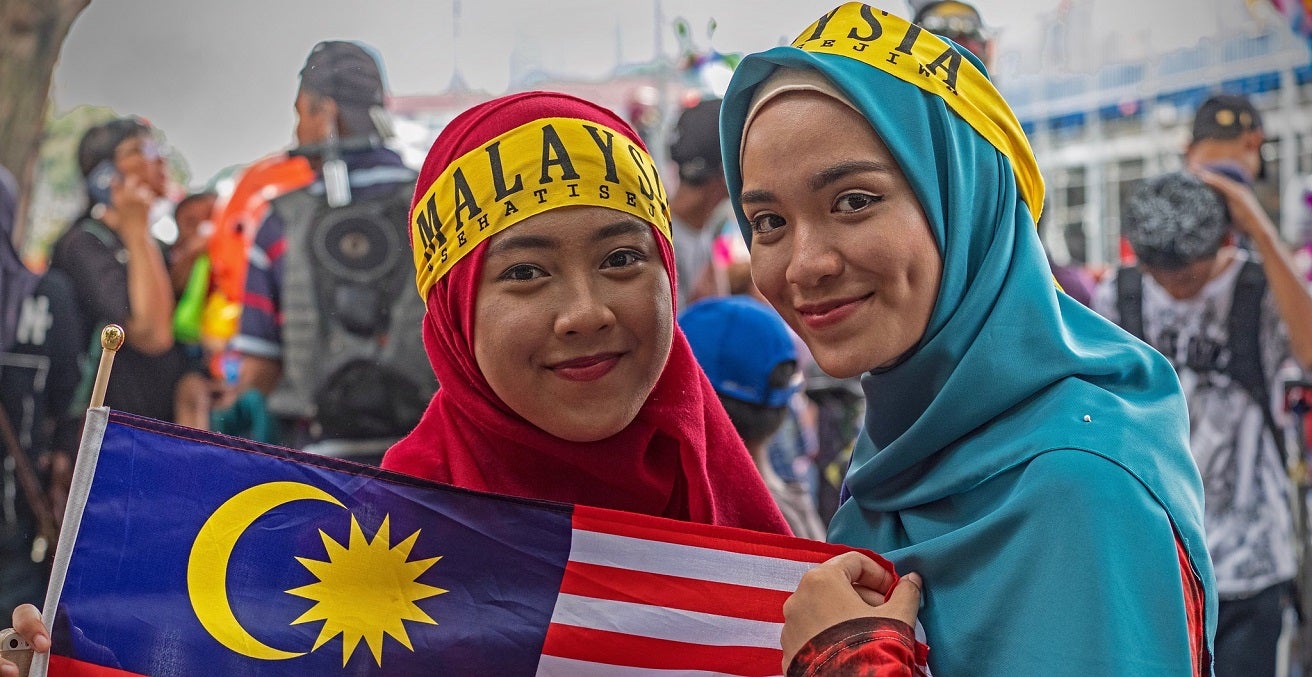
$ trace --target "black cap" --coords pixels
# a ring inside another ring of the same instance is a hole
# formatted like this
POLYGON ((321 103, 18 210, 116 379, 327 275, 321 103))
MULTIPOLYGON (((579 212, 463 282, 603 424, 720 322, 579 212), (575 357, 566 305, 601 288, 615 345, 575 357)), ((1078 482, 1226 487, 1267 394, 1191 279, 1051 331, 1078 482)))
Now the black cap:
POLYGON ((1145 180, 1128 200, 1122 215, 1122 230, 1143 265, 1166 269, 1176 269, 1215 254, 1220 248, 1229 230, 1229 216, 1224 202, 1220 195, 1195 175, 1185 172, 1173 172, 1145 180))
POLYGON ((115 151, 120 143, 130 138, 151 133, 151 127, 142 119, 135 117, 124 117, 115 119, 95 126, 86 131, 79 142, 77 157, 80 171, 85 178, 103 161, 112 161, 115 156, 115 151))
POLYGON ((1236 138, 1245 133, 1262 129, 1261 115, 1246 96, 1231 94, 1219 94, 1209 98, 1200 105, 1196 112, 1192 129, 1193 141, 1208 139, 1228 140, 1236 138))
POLYGON ((721 167, 719 120, 721 99, 707 99, 690 108, 684 110, 677 122, 670 143, 670 157, 678 165, 680 180, 695 185, 705 182, 721 167))
POLYGON ((342 41, 322 41, 312 49, 300 74, 302 88, 333 99, 340 107, 363 108, 383 105, 385 92, 379 62, 357 43, 342 41))
POLYGON ((971 4, 954 0, 935 0, 924 5, 916 12, 913 21, 929 32, 956 40, 966 39, 983 40, 985 36, 982 18, 976 8, 971 4))

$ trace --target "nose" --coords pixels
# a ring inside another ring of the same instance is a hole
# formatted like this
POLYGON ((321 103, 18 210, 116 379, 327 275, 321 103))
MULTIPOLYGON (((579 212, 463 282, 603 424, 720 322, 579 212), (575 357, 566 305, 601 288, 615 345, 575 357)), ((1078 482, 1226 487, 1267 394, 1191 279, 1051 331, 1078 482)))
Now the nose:
POLYGON ((817 228, 806 223, 794 223, 793 244, 785 279, 791 284, 804 287, 816 286, 841 273, 843 269, 842 258, 831 240, 832 229, 817 228))
POLYGON ((559 309, 554 322, 554 331, 561 336, 587 334, 602 331, 614 325, 616 320, 609 298, 599 286, 591 281, 580 281, 573 284, 563 286, 559 309))

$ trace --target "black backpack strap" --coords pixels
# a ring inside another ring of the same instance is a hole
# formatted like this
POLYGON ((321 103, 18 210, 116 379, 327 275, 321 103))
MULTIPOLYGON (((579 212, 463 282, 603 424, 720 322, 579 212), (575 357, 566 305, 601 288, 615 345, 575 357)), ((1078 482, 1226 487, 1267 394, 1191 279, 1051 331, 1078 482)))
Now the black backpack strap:
POLYGON ((1119 318, 1119 325, 1134 336, 1142 340, 1144 336, 1142 299, 1142 272, 1137 266, 1126 266, 1117 270, 1117 307, 1119 318))
POLYGON ((1228 347, 1230 356, 1226 369, 1227 373, 1246 390, 1259 406, 1263 414, 1265 422, 1275 441, 1282 458, 1286 458, 1285 439, 1271 412, 1271 395, 1262 360, 1261 339, 1261 314, 1267 283, 1261 264, 1256 261, 1248 261, 1243 264, 1236 281, 1228 321, 1228 347))

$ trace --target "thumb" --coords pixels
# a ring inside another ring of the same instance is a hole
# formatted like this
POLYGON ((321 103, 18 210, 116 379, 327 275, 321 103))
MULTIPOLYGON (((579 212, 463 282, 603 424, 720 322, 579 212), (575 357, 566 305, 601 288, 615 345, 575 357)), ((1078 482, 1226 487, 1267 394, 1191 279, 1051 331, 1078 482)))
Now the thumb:
POLYGON ((903 621, 914 627, 919 609, 922 593, 922 581, 919 575, 913 572, 901 578, 889 597, 888 601, 879 607, 880 611, 887 617, 903 621))

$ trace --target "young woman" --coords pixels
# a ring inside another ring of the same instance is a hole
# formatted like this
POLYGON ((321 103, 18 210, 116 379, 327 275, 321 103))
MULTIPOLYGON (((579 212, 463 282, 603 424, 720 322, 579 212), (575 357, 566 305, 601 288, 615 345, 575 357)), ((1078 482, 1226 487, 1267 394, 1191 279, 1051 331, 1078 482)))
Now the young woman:
MULTIPOLYGON (((833 518, 829 540, 876 550, 902 570, 920 572, 928 586, 920 617, 931 644, 930 668, 941 675, 1208 675, 1216 602, 1202 528, 1200 479, 1188 451, 1188 421, 1178 382, 1167 360, 1056 289, 1035 228, 1044 192, 1032 153, 1016 119, 973 57, 911 23, 855 2, 825 15, 790 45, 747 57, 736 71, 722 113, 726 176, 751 253, 753 277, 765 296, 807 343, 820 367, 836 377, 863 375, 868 414, 844 484, 850 495, 833 518)), ((803 643, 792 670, 855 675, 869 636, 889 629, 859 604, 849 579, 836 575, 798 591, 786 606, 785 653, 803 643)))
POLYGON ((787 527, 674 322, 674 279, 666 196, 653 162, 631 127, 607 109, 563 94, 532 92, 504 97, 464 112, 441 133, 425 161, 411 214, 418 287, 428 305, 422 334, 441 387, 415 431, 391 449, 383 461, 386 468, 464 487, 787 534, 787 527))

